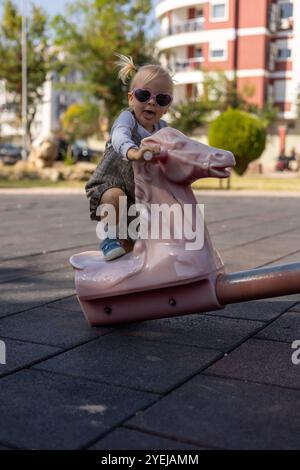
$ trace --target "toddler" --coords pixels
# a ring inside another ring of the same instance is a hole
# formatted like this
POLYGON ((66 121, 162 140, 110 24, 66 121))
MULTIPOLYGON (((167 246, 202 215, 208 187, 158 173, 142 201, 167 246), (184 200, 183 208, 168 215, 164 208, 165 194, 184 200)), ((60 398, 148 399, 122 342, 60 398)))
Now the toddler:
MULTIPOLYGON (((135 66, 131 58, 117 54, 119 60, 116 65, 120 68, 118 77, 125 83, 130 76, 132 76, 128 95, 129 108, 121 112, 111 128, 110 136, 106 146, 103 159, 86 185, 87 196, 90 200, 90 215, 92 220, 98 220, 102 219, 96 214, 99 204, 110 204, 114 207, 117 221, 119 220, 119 197, 127 196, 127 210, 135 201, 134 177, 132 165, 132 161, 144 160, 145 152, 150 151, 154 156, 160 153, 160 146, 141 146, 141 140, 149 136, 168 124, 161 118, 168 110, 173 98, 173 80, 169 73, 159 65, 150 64, 139 67, 135 66)), ((100 246, 106 261, 120 257, 133 247, 130 240, 121 241, 118 237, 118 224, 115 228, 116 237, 112 238, 108 237, 101 241, 100 246)))

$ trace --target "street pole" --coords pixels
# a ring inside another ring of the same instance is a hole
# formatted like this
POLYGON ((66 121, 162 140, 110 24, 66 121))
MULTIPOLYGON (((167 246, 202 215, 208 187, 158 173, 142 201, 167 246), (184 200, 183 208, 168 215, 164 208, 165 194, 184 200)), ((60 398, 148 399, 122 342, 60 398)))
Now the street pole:
POLYGON ((21 35, 22 57, 22 134, 23 140, 22 157, 23 161, 27 159, 27 144, 28 140, 27 123, 27 105, 28 107, 27 100, 27 23, 26 19, 27 15, 26 10, 26 0, 22 0, 22 28, 21 35))

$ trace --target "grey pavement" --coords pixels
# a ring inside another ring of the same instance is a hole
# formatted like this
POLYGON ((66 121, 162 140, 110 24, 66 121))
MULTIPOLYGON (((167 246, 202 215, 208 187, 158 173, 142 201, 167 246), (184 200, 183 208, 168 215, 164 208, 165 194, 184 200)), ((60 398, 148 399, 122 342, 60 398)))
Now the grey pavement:
MULTIPOLYGON (((292 363, 292 343, 300 338, 300 294, 231 305, 221 310, 111 327, 91 328, 85 320, 75 295, 73 270, 67 261, 72 254, 96 248, 95 224, 89 221, 87 202, 83 194, 25 193, 0 193, 0 339, 6 345, 6 364, 0 364, 0 449, 178 450, 223 449, 300 449, 300 366, 292 363)), ((242 195, 223 192, 219 194, 198 192, 198 201, 205 204, 205 216, 211 236, 229 272, 300 260, 300 198, 274 195, 242 195)))

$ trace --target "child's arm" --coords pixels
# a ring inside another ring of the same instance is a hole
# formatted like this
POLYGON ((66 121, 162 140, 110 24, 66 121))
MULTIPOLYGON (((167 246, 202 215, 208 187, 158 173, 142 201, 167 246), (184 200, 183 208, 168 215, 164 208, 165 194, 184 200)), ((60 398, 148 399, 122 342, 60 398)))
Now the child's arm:
POLYGON ((139 148, 132 139, 132 131, 135 125, 135 121, 132 112, 127 111, 122 112, 113 125, 111 132, 111 142, 113 147, 116 152, 122 156, 122 159, 129 160, 138 160, 143 158, 144 154, 147 150, 152 152, 154 155, 159 154, 159 146, 143 146, 139 148))
POLYGON ((129 149, 139 149, 132 139, 132 132, 135 125, 135 121, 132 113, 128 111, 123 111, 114 123, 111 130, 111 142, 114 149, 123 159, 127 160, 127 153, 129 149))
POLYGON ((155 156, 160 154, 160 147, 161 146, 158 145, 154 146, 142 146, 139 148, 130 148, 127 152, 127 156, 128 160, 139 160, 144 158, 144 156, 145 152, 149 151, 155 156))

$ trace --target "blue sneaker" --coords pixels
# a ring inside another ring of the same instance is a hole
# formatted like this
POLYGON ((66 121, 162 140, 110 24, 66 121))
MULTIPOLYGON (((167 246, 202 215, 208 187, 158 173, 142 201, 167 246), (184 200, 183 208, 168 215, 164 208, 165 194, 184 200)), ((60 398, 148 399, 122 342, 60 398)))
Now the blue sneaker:
POLYGON ((119 240, 120 239, 115 239, 105 238, 100 244, 100 249, 102 250, 105 260, 108 261, 115 259, 124 255, 126 252, 122 246, 119 240))

